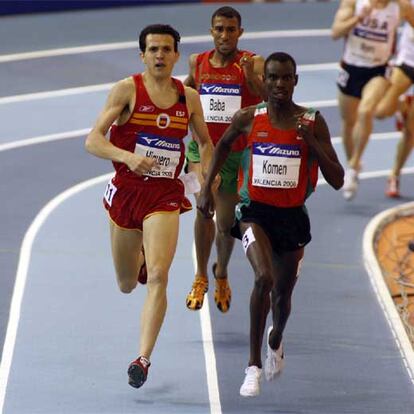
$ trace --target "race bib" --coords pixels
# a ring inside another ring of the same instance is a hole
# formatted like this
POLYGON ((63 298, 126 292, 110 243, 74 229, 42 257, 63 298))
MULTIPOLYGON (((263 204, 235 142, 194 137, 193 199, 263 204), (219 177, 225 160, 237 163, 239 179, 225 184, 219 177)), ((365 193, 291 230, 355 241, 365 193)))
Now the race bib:
POLYGON ((166 178, 173 179, 175 176, 177 168, 179 164, 182 151, 183 144, 181 140, 172 138, 165 138, 157 135, 141 133, 137 133, 137 140, 135 149, 135 153, 141 156, 153 158, 156 160, 155 166, 149 172, 144 174, 146 176, 161 178, 166 178))
POLYGON ((379 29, 375 30, 360 26, 356 26, 353 31, 352 34, 348 39, 347 49, 349 54, 354 58, 370 66, 373 65, 382 65, 388 58, 392 48, 392 44, 389 38, 389 34, 387 30, 381 30, 379 29))
POLYGON ((230 123, 235 112, 241 108, 241 88, 239 84, 201 84, 199 91, 204 114, 205 121, 215 123, 230 123))
POLYGON ((345 88, 347 85, 349 77, 349 73, 342 68, 340 68, 337 79, 337 84, 342 87, 345 88))
POLYGON ((253 143, 252 151, 253 167, 252 183, 254 186, 272 188, 296 188, 298 185, 301 160, 301 150, 300 145, 274 144, 269 143, 253 143))
POLYGON ((106 187, 104 194, 104 198, 108 205, 111 206, 113 206, 112 205, 113 198, 117 190, 116 186, 112 183, 112 178, 111 178, 106 187))

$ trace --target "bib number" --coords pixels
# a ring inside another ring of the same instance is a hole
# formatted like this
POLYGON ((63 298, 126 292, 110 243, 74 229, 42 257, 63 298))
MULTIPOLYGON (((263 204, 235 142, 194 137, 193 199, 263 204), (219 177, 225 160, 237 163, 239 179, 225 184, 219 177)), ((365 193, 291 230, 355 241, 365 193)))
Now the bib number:
POLYGON ((118 189, 113 185, 112 180, 110 180, 107 185, 104 194, 104 198, 108 205, 111 206, 112 206, 112 204, 113 198, 118 189))

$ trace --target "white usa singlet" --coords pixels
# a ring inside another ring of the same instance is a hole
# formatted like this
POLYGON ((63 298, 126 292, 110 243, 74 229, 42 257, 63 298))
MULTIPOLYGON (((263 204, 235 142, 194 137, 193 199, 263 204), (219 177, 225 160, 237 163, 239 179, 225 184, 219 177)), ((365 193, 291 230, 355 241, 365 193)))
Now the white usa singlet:
MULTIPOLYGON (((368 16, 361 22, 356 25, 348 35, 345 42, 345 48, 343 57, 343 61, 347 64, 355 66, 368 68, 378 66, 385 65, 388 61, 393 52, 395 41, 396 31, 398 27, 400 19, 400 11, 397 2, 390 1, 386 7, 381 9, 374 8, 368 16)), ((369 5, 369 0, 357 0, 355 7, 355 15, 359 15, 363 7, 369 5)))

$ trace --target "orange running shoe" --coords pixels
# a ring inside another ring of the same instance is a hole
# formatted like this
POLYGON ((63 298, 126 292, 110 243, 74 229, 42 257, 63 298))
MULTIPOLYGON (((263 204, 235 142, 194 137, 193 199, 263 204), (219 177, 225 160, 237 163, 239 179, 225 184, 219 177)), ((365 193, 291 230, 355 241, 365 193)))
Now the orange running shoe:
POLYGON ((198 310, 202 308, 204 300, 204 296, 208 289, 208 278, 204 276, 196 276, 194 281, 190 292, 186 298, 186 305, 188 309, 193 310, 198 310))
POLYGON ((214 299, 217 307, 221 312, 225 313, 229 310, 231 302, 231 291, 230 287, 228 283, 228 278, 216 278, 215 273, 217 263, 215 263, 212 268, 212 270, 215 280, 215 290, 214 299))

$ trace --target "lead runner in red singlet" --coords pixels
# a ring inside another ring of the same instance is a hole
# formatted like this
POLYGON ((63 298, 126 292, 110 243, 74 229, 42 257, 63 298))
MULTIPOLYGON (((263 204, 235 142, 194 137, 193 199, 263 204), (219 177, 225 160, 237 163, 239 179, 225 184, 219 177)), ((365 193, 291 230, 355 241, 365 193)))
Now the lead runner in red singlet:
POLYGON ((241 239, 245 252, 254 272, 254 286, 250 301, 250 356, 240 394, 246 397, 257 396, 260 392, 260 381, 262 373, 261 350, 268 312, 272 310, 272 322, 267 332, 267 355, 264 368, 266 379, 272 380, 281 373, 284 362, 282 335, 290 313, 292 292, 296 282, 304 252, 304 246, 311 241, 310 224, 304 201, 315 189, 319 167, 325 179, 333 188, 338 189, 343 185, 344 172, 331 143, 329 130, 322 115, 312 109, 299 106, 293 102, 292 97, 298 79, 295 60, 286 53, 278 52, 269 56, 265 63, 264 83, 268 102, 240 110, 235 114, 231 124, 215 148, 213 159, 200 194, 198 206, 205 216, 210 216, 214 202, 211 187, 213 178, 227 157, 234 142, 240 134, 247 134, 247 145, 242 157, 239 184, 240 201, 236 210, 237 221, 232 233, 241 239))
MULTIPOLYGON (((238 41, 243 32, 241 25, 241 17, 238 11, 231 7, 226 6, 218 9, 212 14, 210 31, 214 42, 214 49, 190 56, 190 70, 185 84, 196 89, 200 94, 205 118, 213 144, 216 145, 230 123, 235 112, 241 108, 260 102, 263 91, 263 84, 262 80, 264 59, 252 52, 238 49, 238 41)), ((208 263, 213 242, 215 239, 217 251, 217 259, 212 268, 215 284, 215 292, 214 297, 216 305, 221 312, 228 312, 231 300, 231 292, 228 280, 227 268, 234 245, 234 240, 229 233, 234 220, 234 208, 238 201, 237 188, 237 176, 243 143, 242 139, 233 145, 231 153, 220 171, 221 184, 215 193, 216 201, 216 223, 210 218, 205 218, 197 211, 194 227, 197 265, 193 285, 186 299, 186 306, 193 311, 202 308, 205 293, 208 288, 208 263)), ((203 180, 200 167, 198 144, 195 137, 189 144, 187 152, 188 170, 196 173, 201 181, 203 180)))
POLYGON ((171 77, 172 70, 179 57, 178 44, 181 35, 169 25, 150 25, 140 32, 139 43, 142 60, 146 67, 144 72, 117 82, 111 91, 104 107, 86 141, 86 150, 99 157, 112 160, 116 173, 114 178, 109 181, 104 196, 104 205, 108 211, 113 259, 119 287, 122 292, 129 293, 136 287, 138 272, 143 262, 139 253, 144 245, 148 278, 147 293, 141 316, 139 355, 128 367, 129 385, 138 388, 146 381, 152 352, 164 318, 167 304, 166 291, 169 269, 175 253, 178 236, 179 214, 190 209, 191 205, 184 195, 184 186, 179 177, 185 158, 183 140, 190 124, 199 138, 202 168, 206 170, 213 148, 204 119, 200 98, 196 91, 183 85, 180 81, 171 77), (109 142, 105 137, 110 129, 109 142))

